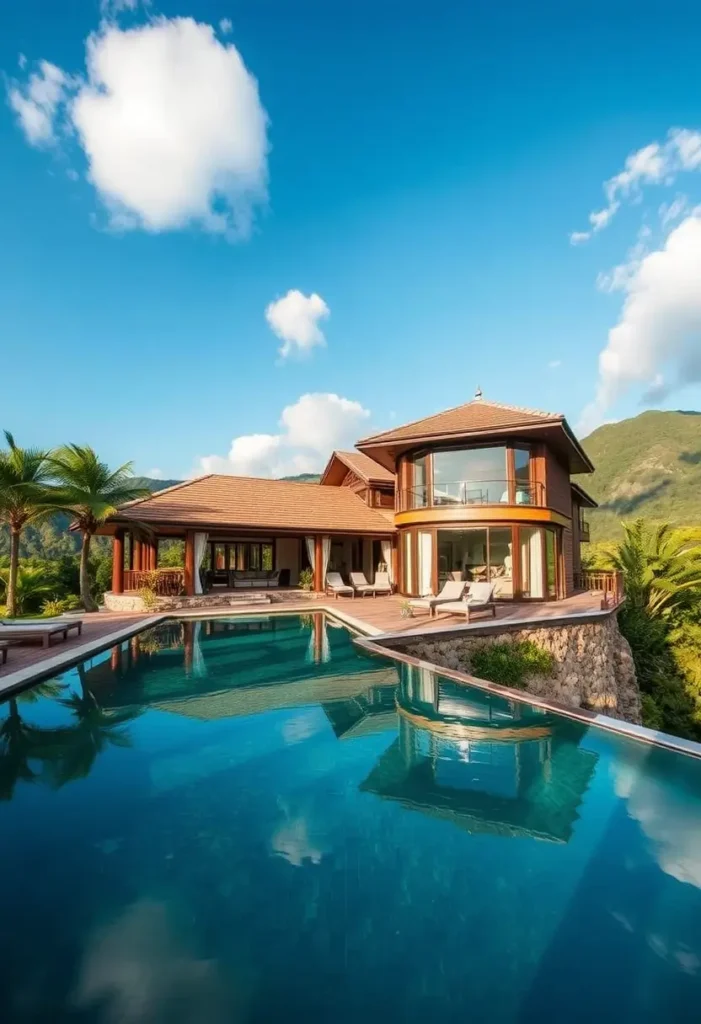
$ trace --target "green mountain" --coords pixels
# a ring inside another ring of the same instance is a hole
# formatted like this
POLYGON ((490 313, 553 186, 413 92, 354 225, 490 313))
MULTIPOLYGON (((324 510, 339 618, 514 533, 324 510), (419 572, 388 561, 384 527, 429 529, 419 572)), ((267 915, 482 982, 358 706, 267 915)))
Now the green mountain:
POLYGON ((588 513, 593 541, 615 539, 621 534, 620 522, 638 517, 681 525, 701 525, 701 413, 690 411, 647 411, 635 417, 600 427, 582 441, 583 446, 596 468, 595 474, 576 477, 581 486, 599 502, 599 509, 588 513))

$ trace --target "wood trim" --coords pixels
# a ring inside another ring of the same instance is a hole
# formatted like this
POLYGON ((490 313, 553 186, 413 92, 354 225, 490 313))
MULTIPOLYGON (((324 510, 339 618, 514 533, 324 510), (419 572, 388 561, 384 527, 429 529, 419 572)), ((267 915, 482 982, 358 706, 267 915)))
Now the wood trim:
POLYGON ((417 509, 400 512, 395 515, 395 523, 398 529, 414 526, 426 526, 464 523, 468 525, 504 525, 511 524, 536 525, 551 524, 570 527, 570 518, 548 507, 519 505, 478 505, 480 506, 441 507, 417 509))
POLYGON ((315 538, 314 578, 314 591, 319 592, 324 590, 323 571, 323 556, 322 535, 316 533, 315 538))
POLYGON ((125 530, 117 530, 114 536, 113 543, 112 589, 112 593, 119 594, 123 593, 124 587, 124 542, 125 530))
POLYGON ((194 547, 194 531, 187 531, 185 538, 185 555, 184 562, 185 590, 187 596, 194 596, 195 590, 195 583, 194 574, 195 570, 194 547))

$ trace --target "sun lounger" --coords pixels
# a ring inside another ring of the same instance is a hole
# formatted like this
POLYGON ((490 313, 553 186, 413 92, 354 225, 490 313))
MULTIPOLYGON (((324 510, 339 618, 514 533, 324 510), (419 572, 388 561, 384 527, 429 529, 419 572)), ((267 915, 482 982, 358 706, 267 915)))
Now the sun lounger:
POLYGON ((7 660, 8 644, 4 642, 0 642, 0 664, 4 665, 7 660))
POLYGON ((363 572, 350 572, 350 581, 354 591, 362 596, 371 595, 375 597, 377 592, 375 586, 369 583, 363 572))
POLYGON ((375 580, 373 586, 376 592, 380 594, 391 594, 394 590, 387 571, 378 571, 375 576, 375 580))
POLYGON ((344 583, 340 573, 332 571, 327 573, 326 580, 326 594, 333 593, 337 600, 340 594, 350 595, 353 599, 355 596, 355 592, 354 588, 344 583))
POLYGON ((437 607, 442 604, 459 601, 463 597, 465 590, 468 585, 465 581, 459 580, 447 580, 438 595, 424 598, 414 599, 409 602, 410 607, 414 610, 428 611, 431 616, 434 615, 437 607))
POLYGON ((21 624, 8 625, 0 621, 0 639, 20 642, 35 639, 41 639, 44 647, 50 647, 51 637, 62 636, 64 640, 67 639, 68 633, 71 629, 76 629, 80 637, 82 630, 82 620, 67 621, 62 620, 47 624, 35 622, 33 624, 28 621, 21 624))
POLYGON ((436 614, 465 614, 466 621, 470 621, 472 614, 479 611, 490 611, 494 618, 496 614, 496 605, 493 599, 494 584, 481 582, 471 584, 469 593, 463 600, 443 603, 436 608, 436 614))

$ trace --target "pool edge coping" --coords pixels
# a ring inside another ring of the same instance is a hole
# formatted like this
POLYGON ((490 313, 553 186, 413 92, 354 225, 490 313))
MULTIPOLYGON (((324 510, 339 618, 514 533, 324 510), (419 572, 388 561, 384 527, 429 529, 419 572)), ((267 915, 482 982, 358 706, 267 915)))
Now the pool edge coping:
MULTIPOLYGON (((223 609, 216 615, 192 611, 179 614, 179 609, 140 619, 115 631, 10 674, 0 681, 0 700, 78 663, 138 633, 169 620, 203 618, 257 618, 268 616, 326 613, 359 635, 353 638, 354 643, 368 653, 413 665, 439 675, 510 700, 529 704, 637 741, 701 759, 701 742, 688 740, 584 709, 578 708, 494 683, 408 655, 382 643, 386 640, 416 639, 416 634, 389 634, 321 601, 311 609, 295 609, 283 608, 264 611, 223 609)), ((440 634, 443 630, 435 630, 432 635, 440 634)), ((457 627, 448 627, 451 632, 457 627)))

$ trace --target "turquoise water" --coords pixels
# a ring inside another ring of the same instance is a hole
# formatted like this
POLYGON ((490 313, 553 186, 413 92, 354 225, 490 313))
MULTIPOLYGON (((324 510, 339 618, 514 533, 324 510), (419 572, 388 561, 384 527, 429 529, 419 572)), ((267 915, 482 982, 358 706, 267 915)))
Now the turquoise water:
POLYGON ((357 650, 346 630, 320 615, 164 625, 0 706, 0 1021, 208 1024, 249 1022, 690 1021, 701 1019, 701 761, 635 743, 357 650))

